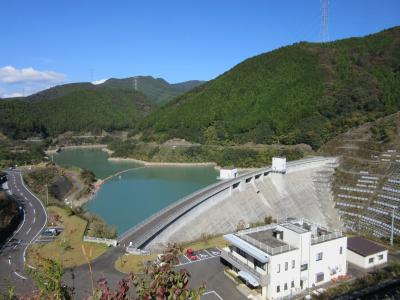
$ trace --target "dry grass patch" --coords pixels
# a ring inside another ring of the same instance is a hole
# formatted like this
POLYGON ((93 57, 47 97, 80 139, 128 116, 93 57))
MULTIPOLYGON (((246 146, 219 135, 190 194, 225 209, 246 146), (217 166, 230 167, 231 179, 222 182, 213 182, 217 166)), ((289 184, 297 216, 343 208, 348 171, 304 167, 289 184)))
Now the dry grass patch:
POLYGON ((143 273, 145 264, 149 261, 153 261, 157 258, 157 254, 144 255, 126 254, 122 256, 115 262, 115 268, 119 271, 125 273, 131 273, 131 272, 136 274, 141 273, 143 273))
POLYGON ((28 261, 34 265, 35 261, 34 254, 37 254, 43 257, 50 258, 61 262, 63 266, 67 268, 80 265, 86 263, 86 259, 82 252, 82 246, 84 244, 89 253, 91 248, 92 255, 91 259, 98 257, 106 251, 108 247, 102 244, 90 243, 83 242, 83 237, 87 222, 79 217, 74 215, 68 215, 68 213, 65 209, 58 207, 52 206, 48 208, 49 215, 58 216, 57 219, 62 226, 64 226, 64 231, 54 240, 56 241, 46 244, 37 244, 30 246, 28 254, 28 261))

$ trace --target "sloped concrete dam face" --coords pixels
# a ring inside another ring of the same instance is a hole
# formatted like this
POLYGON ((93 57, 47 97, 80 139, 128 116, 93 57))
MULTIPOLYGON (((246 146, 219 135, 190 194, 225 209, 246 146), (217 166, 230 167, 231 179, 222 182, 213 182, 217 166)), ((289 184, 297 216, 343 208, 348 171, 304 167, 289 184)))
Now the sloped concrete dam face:
POLYGON ((248 181, 243 181, 236 187, 224 190, 213 196, 181 217, 163 231, 153 240, 148 244, 147 248, 156 249, 163 248, 168 242, 185 242, 199 239, 205 234, 210 235, 221 234, 235 231, 240 223, 245 224, 263 221, 266 216, 271 216, 275 219, 293 216, 306 218, 332 229, 341 229, 341 223, 338 214, 334 208, 333 195, 331 191, 331 186, 336 162, 334 158, 329 158, 323 161, 311 162, 303 165, 290 167, 286 174, 270 173, 248 181))

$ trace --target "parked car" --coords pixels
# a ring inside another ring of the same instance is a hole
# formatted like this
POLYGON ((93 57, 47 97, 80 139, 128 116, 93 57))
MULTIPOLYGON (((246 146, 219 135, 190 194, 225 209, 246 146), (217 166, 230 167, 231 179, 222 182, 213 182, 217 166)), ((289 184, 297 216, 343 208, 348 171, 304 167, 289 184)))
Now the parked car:
POLYGON ((189 260, 193 261, 198 260, 198 256, 195 253, 193 249, 189 248, 186 251, 186 256, 187 256, 189 260))
POLYGON ((42 233, 43 236, 57 236, 58 232, 55 228, 47 228, 49 229, 45 229, 42 233))

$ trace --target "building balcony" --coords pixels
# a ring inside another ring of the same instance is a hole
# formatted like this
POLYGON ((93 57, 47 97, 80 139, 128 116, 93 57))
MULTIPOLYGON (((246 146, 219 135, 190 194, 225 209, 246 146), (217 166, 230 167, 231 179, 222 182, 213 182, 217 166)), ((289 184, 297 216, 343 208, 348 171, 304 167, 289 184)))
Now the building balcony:
POLYGON ((267 286, 270 282, 270 276, 266 274, 263 274, 257 271, 253 268, 249 266, 243 261, 231 253, 224 250, 222 251, 221 252, 221 258, 222 258, 233 266, 241 271, 244 271, 250 273, 258 282, 260 286, 267 286))

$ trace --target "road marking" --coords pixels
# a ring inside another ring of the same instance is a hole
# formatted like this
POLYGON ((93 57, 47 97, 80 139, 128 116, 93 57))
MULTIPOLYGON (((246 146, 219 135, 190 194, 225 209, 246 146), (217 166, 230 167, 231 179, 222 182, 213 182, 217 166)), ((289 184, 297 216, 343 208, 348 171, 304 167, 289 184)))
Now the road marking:
POLYGON ((47 223, 48 216, 47 213, 46 209, 41 201, 26 187, 22 178, 21 174, 19 174, 20 176, 22 185, 28 193, 29 193, 38 201, 42 208, 44 212, 45 216, 44 224, 43 225, 39 231, 37 233, 27 245, 24 250, 22 256, 23 256, 23 260, 25 263, 26 259, 26 253, 27 249, 32 242, 36 239, 43 230, 47 223))
POLYGON ((27 278, 21 275, 15 271, 14 274, 24 280, 28 279, 27 278))
POLYGON ((11 264, 11 259, 8 259, 8 262, 10 266, 11 264))
POLYGON ((35 223, 36 219, 36 218, 35 216, 32 223, 35 223))
POLYGON ((211 259, 217 258, 219 256, 211 256, 213 257, 209 257, 204 259, 200 259, 193 261, 188 262, 186 263, 182 263, 175 266, 177 267, 190 264, 200 262, 211 259))
POLYGON ((26 235, 28 235, 31 230, 31 227, 29 227, 28 232, 27 230, 26 235))
POLYGON ((29 264, 26 265, 31 269, 37 269, 34 267, 29 264))
POLYGON ((28 200, 28 198, 26 196, 24 197, 27 202, 28 200))
POLYGON ((36 210, 34 208, 33 213, 36 214, 36 210))
POLYGON ((213 255, 206 249, 203 249, 206 253, 210 255, 211 257, 215 255, 213 255))
POLYGON ((17 244, 12 248, 15 249, 18 247, 18 244, 17 244))
POLYGON ((29 205, 32 207, 33 206, 31 202, 29 202, 29 205))
POLYGON ((213 291, 205 292, 203 295, 203 296, 209 294, 213 294, 218 298, 221 300, 223 300, 223 299, 216 291, 212 290, 213 291))

